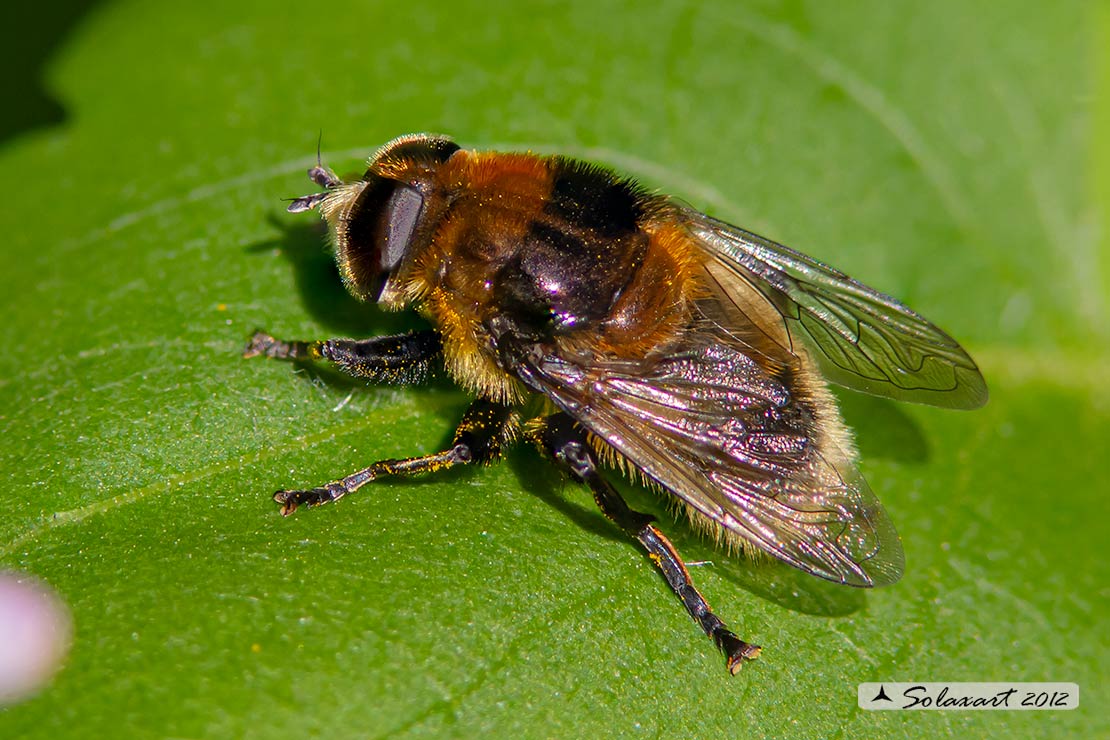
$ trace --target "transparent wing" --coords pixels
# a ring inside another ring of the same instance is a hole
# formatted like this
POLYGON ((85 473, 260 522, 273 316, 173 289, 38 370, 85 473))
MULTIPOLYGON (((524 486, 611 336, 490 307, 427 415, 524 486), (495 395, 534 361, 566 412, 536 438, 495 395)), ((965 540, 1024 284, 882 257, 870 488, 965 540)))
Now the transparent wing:
POLYGON ((734 299, 739 310, 751 312, 750 295, 753 287, 782 315, 788 351, 795 352, 792 343, 799 338, 812 348, 823 374, 834 383, 876 395, 950 408, 971 409, 987 403, 987 386, 975 362, 954 339, 903 304, 804 254, 685 207, 679 212, 691 234, 701 242, 713 258, 706 268, 726 299, 734 299))
POLYGON ((536 352, 526 353, 517 373, 525 383, 544 394, 643 473, 708 518, 762 550, 798 568, 831 581, 860 586, 884 585, 899 580, 904 566, 899 538, 883 509, 843 451, 834 449, 815 426, 812 413, 739 348, 719 343, 703 343, 650 362, 602 361, 577 362, 536 352))

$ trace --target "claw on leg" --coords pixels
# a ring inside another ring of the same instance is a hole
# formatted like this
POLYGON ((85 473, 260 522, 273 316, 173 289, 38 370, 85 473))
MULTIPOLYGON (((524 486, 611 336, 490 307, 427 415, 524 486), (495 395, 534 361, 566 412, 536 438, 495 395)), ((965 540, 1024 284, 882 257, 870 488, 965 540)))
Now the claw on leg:
POLYGON ((331 483, 324 486, 306 490, 278 490, 273 496, 274 501, 282 505, 281 516, 290 516, 302 504, 311 507, 319 506, 338 499, 348 492, 340 483, 331 483))
POLYGON ((758 658, 762 647, 742 641, 729 631, 727 639, 718 639, 718 645, 727 656, 726 666, 731 675, 737 675, 744 663, 758 658))
POLYGON ((250 358, 258 356, 264 356, 277 359, 299 359, 305 357, 315 357, 311 348, 317 343, 297 342, 284 342, 263 331, 259 330, 253 334, 242 354, 243 358, 250 358))

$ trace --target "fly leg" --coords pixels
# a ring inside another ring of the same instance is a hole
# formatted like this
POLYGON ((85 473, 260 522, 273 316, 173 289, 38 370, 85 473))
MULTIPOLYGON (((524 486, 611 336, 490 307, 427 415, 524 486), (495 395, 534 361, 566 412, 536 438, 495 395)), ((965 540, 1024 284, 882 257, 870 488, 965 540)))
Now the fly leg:
POLYGON ((387 475, 412 475, 439 470, 461 464, 492 462, 500 457, 503 449, 515 439, 519 426, 519 416, 512 407, 479 398, 468 408, 456 430, 451 448, 429 455, 400 459, 381 460, 342 479, 308 490, 279 490, 272 498, 282 506, 281 512, 284 517, 292 514, 300 505, 317 506, 336 500, 357 490, 367 483, 387 475))
POLYGON ((736 675, 744 661, 757 658, 761 648, 744 641, 726 627, 695 587, 681 558, 674 547, 653 523, 654 517, 630 509, 618 492, 599 475, 596 457, 583 431, 569 416, 560 413, 545 418, 531 434, 540 447, 576 480, 587 484, 593 492, 596 503, 604 514, 631 536, 637 539, 692 617, 725 655, 729 672, 736 675))
POLYGON ((330 361, 341 371, 352 376, 377 382, 395 384, 413 384, 421 382, 430 374, 441 355, 442 349, 439 334, 433 331, 410 332, 406 334, 357 340, 347 339, 334 339, 322 341, 281 341, 259 330, 252 337, 243 353, 244 357, 264 356, 277 359, 297 361, 330 361))

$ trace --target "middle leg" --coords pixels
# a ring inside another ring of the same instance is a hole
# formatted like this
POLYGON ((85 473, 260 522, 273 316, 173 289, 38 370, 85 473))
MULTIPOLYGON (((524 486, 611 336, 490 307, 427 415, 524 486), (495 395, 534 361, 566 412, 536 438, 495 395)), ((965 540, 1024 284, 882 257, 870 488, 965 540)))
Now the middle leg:
POLYGON ((432 454, 402 459, 393 459, 380 461, 341 479, 308 490, 280 490, 274 494, 274 500, 282 506, 281 512, 284 517, 292 514, 300 505, 317 506, 336 500, 357 490, 367 483, 387 475, 412 475, 439 470, 461 464, 490 462, 499 458, 504 448, 515 439, 519 426, 518 413, 510 406, 478 398, 470 405, 457 428, 451 448, 432 454))

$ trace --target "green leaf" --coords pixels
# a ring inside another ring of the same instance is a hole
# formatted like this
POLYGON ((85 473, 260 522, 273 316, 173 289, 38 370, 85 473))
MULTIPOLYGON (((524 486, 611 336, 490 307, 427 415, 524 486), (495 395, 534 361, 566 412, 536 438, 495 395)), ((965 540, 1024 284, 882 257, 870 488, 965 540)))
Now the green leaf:
POLYGON ((509 3, 152 4, 107 2, 72 22, 37 19, 28 35, 45 70, 18 82, 37 103, 12 113, 0 154, 5 200, 0 268, 8 303, 0 334, 0 461, 5 491, 0 564, 49 582, 71 607, 76 633, 68 664, 40 694, 0 712, 0 737, 753 736, 854 737, 1107 736, 1107 493, 1110 429, 1107 205, 1110 201, 1110 14, 1099 4, 944 3, 509 3), (714 549, 645 491, 629 492, 635 505, 656 512, 687 558, 706 597, 738 632, 766 649, 734 679, 640 552, 596 512, 587 492, 559 480, 526 448, 498 467, 377 485, 336 505, 282 519, 268 495, 279 487, 322 483, 379 458, 428 452, 445 443, 467 399, 444 382, 425 389, 368 388, 238 355, 253 328, 304 338, 395 332, 420 320, 380 313, 345 296, 313 219, 285 215, 281 199, 314 190, 304 176, 322 128, 325 161, 346 172, 393 135, 422 129, 450 133, 465 146, 531 147, 603 160, 716 214, 813 254, 906 301, 958 337, 982 364, 993 399, 974 414, 904 406, 842 393, 846 418, 858 431, 863 470, 904 536, 908 574, 897 586, 867 593, 832 586, 771 563, 751 564, 714 549), (856 708, 856 684, 883 681, 1069 681, 1081 684, 1081 707, 1071 712, 864 712, 856 708))

